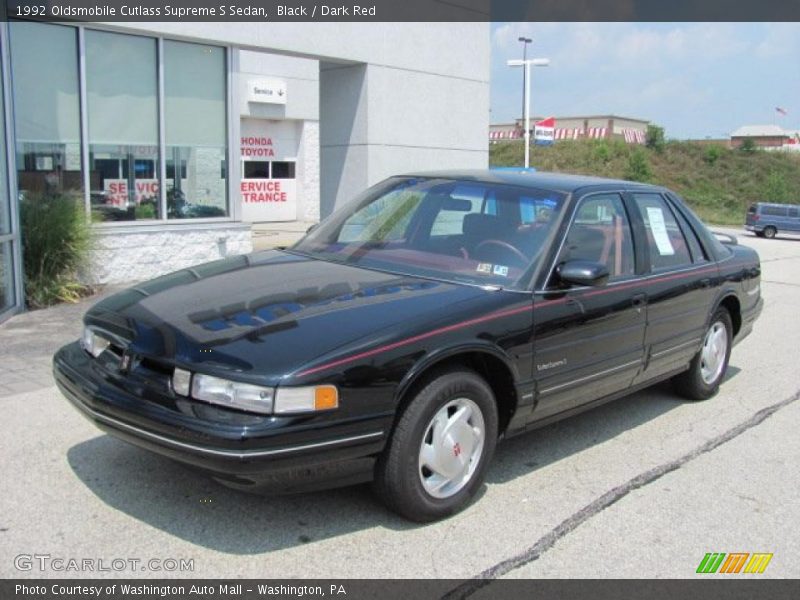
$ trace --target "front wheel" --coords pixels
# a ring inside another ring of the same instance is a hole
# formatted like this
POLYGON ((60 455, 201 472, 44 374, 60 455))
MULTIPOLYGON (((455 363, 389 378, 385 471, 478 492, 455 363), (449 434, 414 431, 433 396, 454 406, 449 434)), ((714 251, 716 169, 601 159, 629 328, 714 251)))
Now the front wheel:
POLYGON ((731 352, 733 332, 732 322, 729 312, 724 308, 719 308, 714 314, 704 337, 703 345, 693 359, 688 370, 672 379, 678 393, 691 400, 702 400, 710 398, 717 393, 720 384, 726 372, 731 352))
POLYGON ((425 382, 402 413, 387 447, 377 463, 374 489, 387 506, 404 517, 417 522, 428 522, 448 516, 460 510, 474 495, 482 483, 486 469, 493 455, 498 433, 498 415, 494 396, 487 382, 474 372, 465 369, 443 371, 425 382))

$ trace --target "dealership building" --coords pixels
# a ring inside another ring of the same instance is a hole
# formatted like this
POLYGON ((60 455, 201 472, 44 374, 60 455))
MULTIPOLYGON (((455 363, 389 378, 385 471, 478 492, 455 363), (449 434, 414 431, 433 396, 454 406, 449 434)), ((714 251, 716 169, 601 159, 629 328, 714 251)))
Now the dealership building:
POLYGON ((95 239, 89 280, 100 284, 137 281, 201 262, 250 251, 253 223, 313 224, 365 188, 390 175, 410 171, 449 168, 486 168, 488 161, 486 135, 489 125, 489 25, 485 23, 114 23, 56 24, 13 21, 0 23, 2 47, 3 152, 0 197, 0 321, 24 306, 19 205, 62 193, 80 199, 92 220, 95 239))
MULTIPOLYGON (((638 118, 613 115, 591 115, 589 116, 569 116, 531 117, 531 130, 539 122, 545 120, 552 120, 554 130, 552 136, 553 141, 585 139, 618 139, 630 144, 645 144, 647 128, 651 121, 638 118)), ((523 119, 517 119, 512 123, 500 123, 491 125, 489 131, 489 140, 491 144, 503 141, 520 140, 524 137, 525 124, 523 119)))

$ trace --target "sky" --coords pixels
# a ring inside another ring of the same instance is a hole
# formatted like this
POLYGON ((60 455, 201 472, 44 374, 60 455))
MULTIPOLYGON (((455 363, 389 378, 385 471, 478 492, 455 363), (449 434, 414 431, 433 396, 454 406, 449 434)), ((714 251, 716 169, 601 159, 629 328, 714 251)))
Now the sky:
POLYGON ((531 113, 538 116, 576 116, 610 114, 646 119, 665 128, 667 138, 685 139, 724 138, 742 125, 776 124, 786 129, 800 130, 800 23, 528 23, 492 23, 491 123, 507 123, 522 115, 522 71, 505 65, 507 60, 522 58, 521 35, 534 40, 528 47, 528 58, 550 58, 550 67, 531 67, 531 113), (775 107, 785 108, 789 115, 781 117, 775 107))

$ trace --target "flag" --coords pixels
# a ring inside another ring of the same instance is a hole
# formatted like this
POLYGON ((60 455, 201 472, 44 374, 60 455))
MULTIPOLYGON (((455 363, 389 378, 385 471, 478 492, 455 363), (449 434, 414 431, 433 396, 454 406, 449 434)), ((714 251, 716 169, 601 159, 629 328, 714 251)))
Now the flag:
POLYGON ((555 117, 550 117, 535 123, 534 130, 534 143, 538 145, 548 145, 553 144, 555 137, 555 117))
POLYGON ((780 114, 785 117, 788 113, 789 112, 785 109, 780 107, 776 107, 775 110, 780 114))

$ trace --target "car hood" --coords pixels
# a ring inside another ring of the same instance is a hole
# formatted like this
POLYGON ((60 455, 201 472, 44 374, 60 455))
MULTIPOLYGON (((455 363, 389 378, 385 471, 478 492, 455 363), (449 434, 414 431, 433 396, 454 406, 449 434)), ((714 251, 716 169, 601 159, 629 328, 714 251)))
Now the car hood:
POLYGON ((425 319, 433 323, 446 319, 454 304, 473 301, 489 294, 480 288, 387 273, 334 263, 279 251, 268 251, 226 259, 187 269, 132 287, 100 301, 86 314, 85 323, 102 331, 133 354, 208 372, 236 371, 242 379, 274 384, 311 361, 388 328, 419 327, 425 319))

